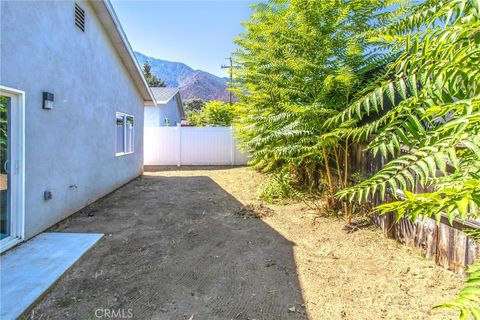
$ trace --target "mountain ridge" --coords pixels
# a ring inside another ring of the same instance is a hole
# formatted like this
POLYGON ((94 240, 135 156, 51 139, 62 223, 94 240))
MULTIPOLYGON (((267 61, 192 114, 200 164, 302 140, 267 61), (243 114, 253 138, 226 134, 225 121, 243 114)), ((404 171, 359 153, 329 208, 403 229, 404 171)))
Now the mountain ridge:
POLYGON ((184 63, 159 59, 145 55, 136 51, 134 53, 141 67, 147 60, 151 67, 151 72, 166 83, 168 87, 178 87, 183 101, 195 98, 199 98, 205 101, 217 100, 228 101, 229 93, 227 89, 227 83, 229 79, 225 77, 219 77, 202 70, 196 70, 192 68, 184 63))

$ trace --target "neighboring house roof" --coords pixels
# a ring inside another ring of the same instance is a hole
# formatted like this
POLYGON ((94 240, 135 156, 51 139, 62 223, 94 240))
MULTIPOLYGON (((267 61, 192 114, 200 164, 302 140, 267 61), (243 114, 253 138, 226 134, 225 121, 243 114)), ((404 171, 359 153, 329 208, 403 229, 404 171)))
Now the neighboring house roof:
POLYGON ((155 98, 157 106, 158 105, 162 105, 167 104, 170 100, 176 96, 177 98, 176 100, 178 109, 181 117, 185 117, 183 106, 180 95, 179 88, 171 87, 152 87, 150 88, 155 98))
POLYGON ((89 2, 99 19, 119 56, 135 85, 141 94, 146 105, 155 105, 155 100, 151 91, 146 81, 135 57, 132 49, 109 0, 103 0, 99 1, 91 0, 89 2))
POLYGON ((164 104, 166 103, 174 97, 179 91, 179 89, 174 87, 150 87, 151 90, 157 103, 160 104, 164 104))

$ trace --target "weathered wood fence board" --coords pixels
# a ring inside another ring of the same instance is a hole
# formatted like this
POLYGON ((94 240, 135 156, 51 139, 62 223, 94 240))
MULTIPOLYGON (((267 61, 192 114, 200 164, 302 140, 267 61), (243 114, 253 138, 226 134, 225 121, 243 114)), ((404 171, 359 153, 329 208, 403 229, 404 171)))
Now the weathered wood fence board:
MULTIPOLYGON (((375 215, 373 218, 374 222, 383 230, 386 236, 395 239, 405 245, 418 248, 422 250, 427 258, 448 269, 461 272, 470 264, 474 263, 480 255, 480 248, 475 240, 471 236, 467 236, 463 231, 466 228, 480 228, 480 224, 475 221, 464 221, 455 220, 451 226, 445 216, 442 218, 441 223, 437 224, 433 219, 429 219, 424 223, 422 223, 420 217, 415 223, 409 220, 402 219, 397 223, 395 223, 395 212, 381 216, 375 215)), ((364 178, 372 175, 383 167, 390 159, 385 159, 379 155, 373 157, 372 153, 365 151, 366 144, 355 144, 350 147, 349 162, 351 174, 358 173, 364 178)), ((374 206, 393 199, 391 195, 386 195, 386 199, 381 199, 377 193, 371 200, 371 204, 374 206)), ((418 193, 431 191, 427 188, 423 188, 420 183, 418 178, 415 182, 416 186, 412 191, 418 193)))

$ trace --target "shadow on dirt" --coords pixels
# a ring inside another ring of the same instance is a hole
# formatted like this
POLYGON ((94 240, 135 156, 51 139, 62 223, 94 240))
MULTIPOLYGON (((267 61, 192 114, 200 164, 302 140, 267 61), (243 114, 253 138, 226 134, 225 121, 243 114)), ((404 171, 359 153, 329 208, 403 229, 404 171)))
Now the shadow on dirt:
POLYGON ((71 232, 101 232, 106 234, 105 238, 79 262, 33 310, 35 317, 84 319, 94 318, 99 309, 130 311, 136 319, 307 319, 292 249, 292 244, 260 219, 252 218, 259 209, 244 206, 211 179, 203 176, 185 177, 169 177, 141 176, 88 208, 77 213, 54 228, 54 231, 71 232), (59 306, 57 302, 70 297, 73 302, 66 306, 59 306))

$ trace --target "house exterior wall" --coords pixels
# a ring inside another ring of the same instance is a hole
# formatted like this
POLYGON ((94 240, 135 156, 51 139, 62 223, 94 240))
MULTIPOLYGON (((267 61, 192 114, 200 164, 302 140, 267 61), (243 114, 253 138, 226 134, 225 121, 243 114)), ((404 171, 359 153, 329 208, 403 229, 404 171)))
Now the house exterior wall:
POLYGON ((1 85, 25 91, 25 238, 30 238, 141 174, 143 169, 143 99, 126 70, 89 3, 79 0, 78 4, 85 10, 85 33, 76 27, 74 21, 74 1, 1 1, 0 18, 1 53, 0 58, 0 81, 1 85), (116 111, 134 115, 134 153, 115 157, 116 111), (42 91, 52 92, 55 96, 54 109, 42 110, 42 91), (52 191, 53 199, 46 201, 43 197, 45 190, 52 191))
POLYGON ((173 98, 169 100, 167 104, 159 104, 155 107, 145 107, 145 127, 152 127, 167 126, 165 122, 165 118, 169 118, 170 122, 169 126, 175 126, 181 122, 181 116, 178 107, 177 101, 178 97, 174 96, 173 98))

